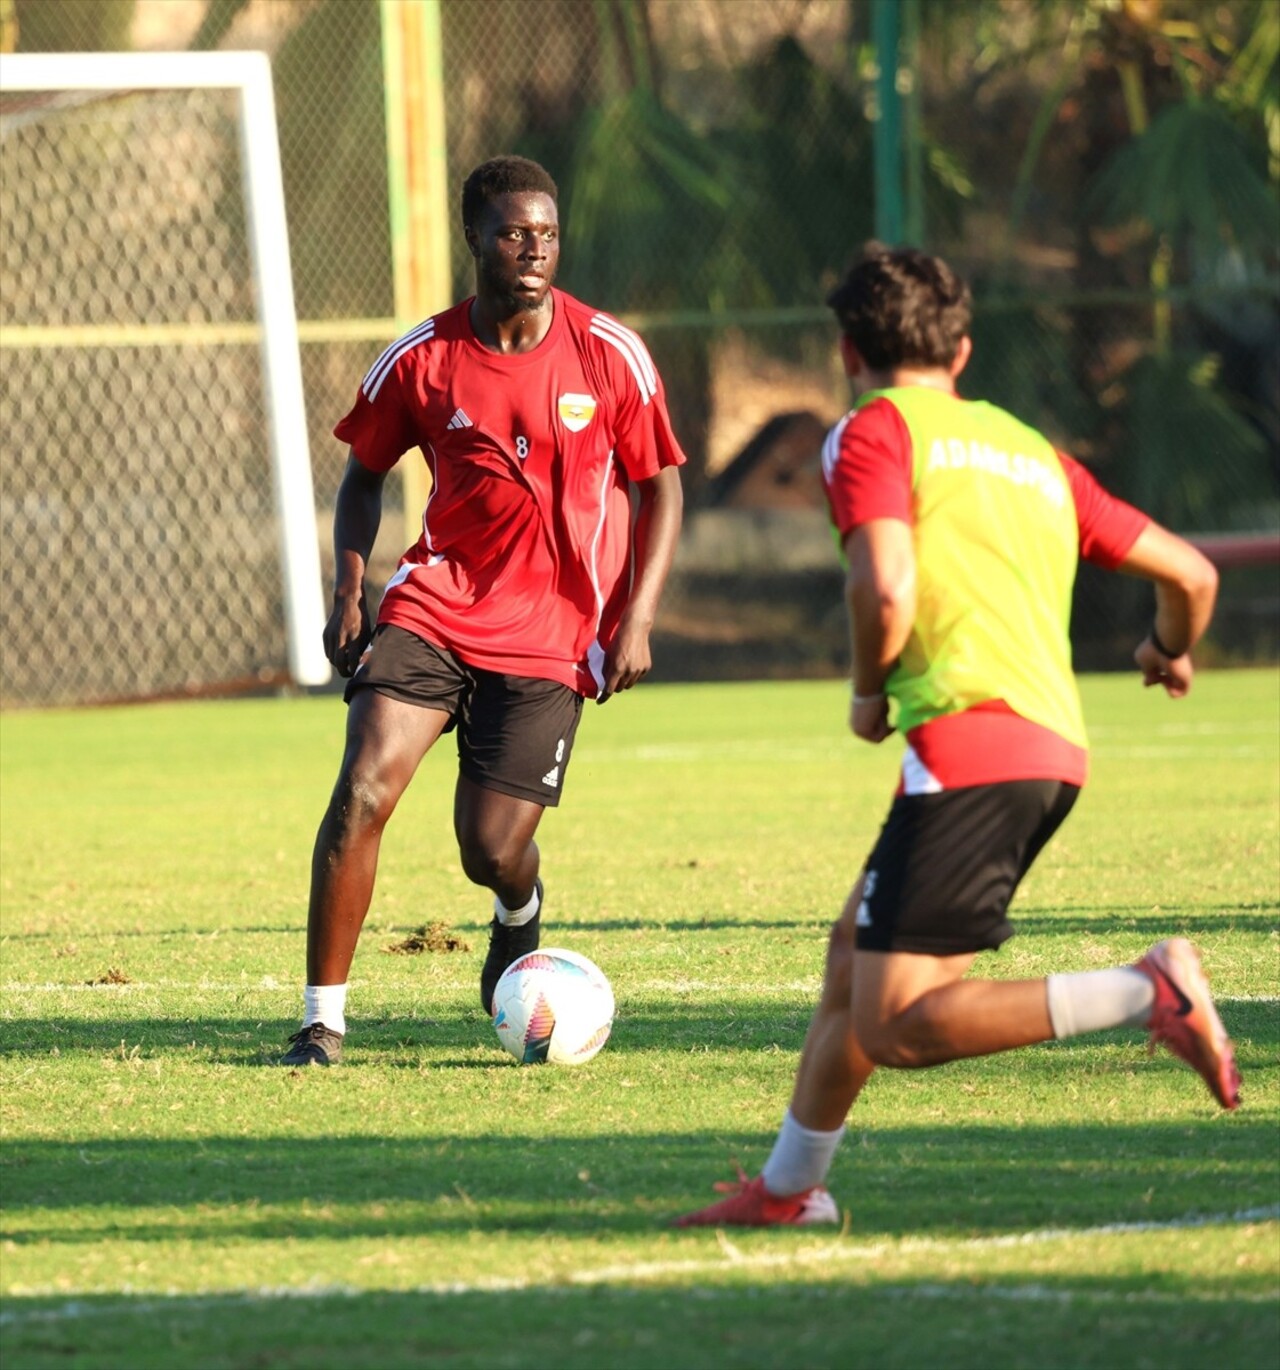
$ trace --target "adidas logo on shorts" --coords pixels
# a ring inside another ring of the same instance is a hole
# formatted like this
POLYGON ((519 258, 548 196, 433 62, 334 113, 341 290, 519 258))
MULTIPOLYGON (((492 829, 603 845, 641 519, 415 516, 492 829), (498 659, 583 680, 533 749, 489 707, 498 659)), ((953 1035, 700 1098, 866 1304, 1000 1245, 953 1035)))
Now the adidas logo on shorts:
POLYGON ((542 778, 543 784, 553 788, 557 787, 559 782, 559 766, 555 765, 542 778))
POLYGON ((452 430, 462 429, 474 425, 463 409, 459 407, 455 412, 447 425, 447 429, 452 430))

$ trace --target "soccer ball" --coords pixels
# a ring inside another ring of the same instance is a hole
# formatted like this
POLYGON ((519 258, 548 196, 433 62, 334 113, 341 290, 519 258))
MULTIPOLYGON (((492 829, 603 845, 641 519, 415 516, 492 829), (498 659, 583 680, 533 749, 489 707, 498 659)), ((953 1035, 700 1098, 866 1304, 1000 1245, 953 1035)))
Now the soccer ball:
POLYGON ((588 1061, 600 1051, 610 1035, 615 1009, 613 992, 605 974, 589 959, 566 949, 550 948, 529 952, 509 965, 497 983, 493 998, 493 1024, 502 1045, 518 1062, 575 1065, 588 1061))

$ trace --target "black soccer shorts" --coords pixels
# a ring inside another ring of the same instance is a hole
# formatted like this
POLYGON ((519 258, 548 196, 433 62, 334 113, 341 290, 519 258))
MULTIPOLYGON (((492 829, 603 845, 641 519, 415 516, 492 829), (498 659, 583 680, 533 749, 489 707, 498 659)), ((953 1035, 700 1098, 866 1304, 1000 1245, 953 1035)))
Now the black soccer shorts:
POLYGON ((996 948, 1014 934, 1006 911, 1022 877, 1073 807, 1080 788, 1060 781, 1028 780, 979 785, 940 793, 896 797, 867 864, 862 900, 856 912, 856 947, 874 951, 899 951, 945 956, 996 948))
POLYGON ((583 705, 583 697, 559 682, 494 672, 472 667, 450 653, 395 625, 380 625, 344 693, 347 703, 366 688, 410 704, 442 710, 451 717, 444 731, 456 730, 460 774, 483 788, 551 807, 558 805, 583 705))

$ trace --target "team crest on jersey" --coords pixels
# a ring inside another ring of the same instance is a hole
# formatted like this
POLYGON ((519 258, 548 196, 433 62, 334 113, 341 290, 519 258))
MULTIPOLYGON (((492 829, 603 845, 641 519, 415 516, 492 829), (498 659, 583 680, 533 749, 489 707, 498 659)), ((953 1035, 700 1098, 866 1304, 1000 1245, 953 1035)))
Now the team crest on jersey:
POLYGON ((588 394, 566 392, 558 398, 558 411, 561 422, 572 432, 579 432, 586 428, 591 421, 596 410, 596 399, 588 394))

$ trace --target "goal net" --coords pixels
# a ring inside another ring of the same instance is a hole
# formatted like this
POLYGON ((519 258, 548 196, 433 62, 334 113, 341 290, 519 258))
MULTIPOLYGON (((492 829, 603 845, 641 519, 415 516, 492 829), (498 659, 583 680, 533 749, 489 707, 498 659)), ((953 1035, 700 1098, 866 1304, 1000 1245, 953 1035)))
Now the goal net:
POLYGON ((0 59, 0 490, 0 705, 47 705, 220 691, 272 683, 322 684, 330 677, 323 655, 319 556, 269 65, 261 53, 6 55, 0 59))

